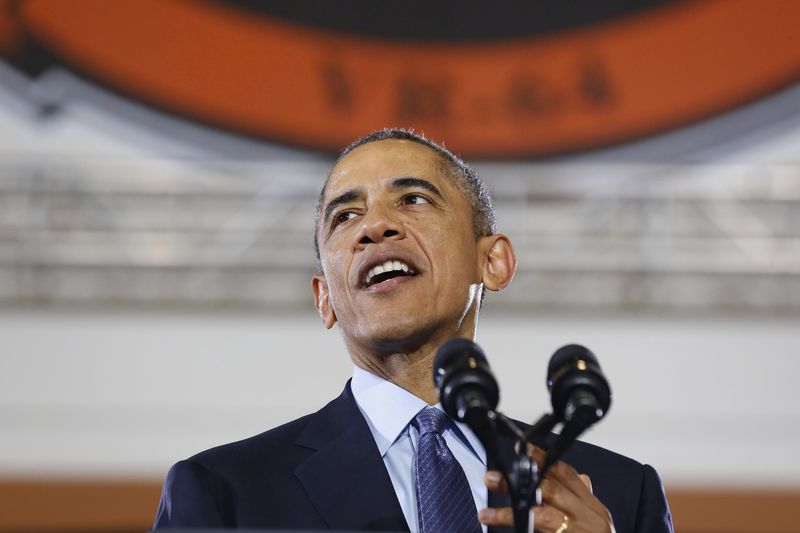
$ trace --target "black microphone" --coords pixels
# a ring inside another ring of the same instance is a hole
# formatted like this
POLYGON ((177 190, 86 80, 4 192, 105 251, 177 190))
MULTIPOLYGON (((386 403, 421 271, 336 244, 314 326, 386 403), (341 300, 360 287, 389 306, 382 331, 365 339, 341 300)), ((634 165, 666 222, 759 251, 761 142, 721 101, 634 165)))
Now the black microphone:
POLYGON ((499 404, 499 388, 481 348, 469 339, 455 338, 447 341, 439 348, 434 359, 433 376, 439 398, 446 413, 456 420, 466 422, 479 436, 485 430, 489 415, 499 404))
POLYGON ((553 354, 548 365, 547 382, 555 417, 559 421, 564 423, 558 439, 548 452, 542 475, 566 450, 579 435, 606 415, 610 407, 612 394, 608 382, 602 372, 596 356, 589 350, 581 345, 571 344, 560 348, 553 354))

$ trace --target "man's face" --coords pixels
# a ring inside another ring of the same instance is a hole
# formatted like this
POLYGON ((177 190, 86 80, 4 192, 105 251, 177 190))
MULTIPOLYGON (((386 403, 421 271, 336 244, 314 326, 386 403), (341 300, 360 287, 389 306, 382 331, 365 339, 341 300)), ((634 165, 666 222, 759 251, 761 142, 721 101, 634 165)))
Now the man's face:
POLYGON ((474 233, 470 206, 451 178, 443 173, 441 160, 433 150, 416 142, 401 140, 382 140, 357 147, 338 163, 330 175, 323 198, 318 237, 323 275, 313 282, 318 308, 328 328, 338 321, 347 341, 374 349, 390 349, 438 334, 453 336, 459 332, 457 326, 475 296, 484 262, 474 233))

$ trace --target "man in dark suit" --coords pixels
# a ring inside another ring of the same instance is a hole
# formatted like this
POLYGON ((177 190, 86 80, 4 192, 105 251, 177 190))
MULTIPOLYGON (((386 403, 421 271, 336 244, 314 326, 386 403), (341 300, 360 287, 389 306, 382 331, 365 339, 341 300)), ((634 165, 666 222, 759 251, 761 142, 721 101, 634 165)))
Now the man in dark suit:
MULTIPOLYGON (((420 532, 481 531, 481 526, 512 526, 511 512, 502 498, 505 487, 497 472, 487 471, 486 451, 467 426, 453 422, 435 407, 438 401, 431 376, 433 356, 440 345, 452 337, 474 338, 484 290, 501 290, 511 282, 517 261, 509 238, 495 231, 491 199, 473 170, 446 149, 421 137, 399 130, 387 130, 362 138, 343 151, 320 194, 314 235, 320 269, 312 281, 316 307, 327 329, 337 323, 356 369, 342 394, 318 412, 249 439, 209 450, 173 466, 167 477, 154 527, 182 526, 405 531, 420 532)), ((534 528, 544 533, 671 532, 670 512, 658 477, 653 468, 587 444, 577 442, 542 482, 542 506, 533 509, 534 528)), ((541 461, 541 449, 533 453, 541 461)))

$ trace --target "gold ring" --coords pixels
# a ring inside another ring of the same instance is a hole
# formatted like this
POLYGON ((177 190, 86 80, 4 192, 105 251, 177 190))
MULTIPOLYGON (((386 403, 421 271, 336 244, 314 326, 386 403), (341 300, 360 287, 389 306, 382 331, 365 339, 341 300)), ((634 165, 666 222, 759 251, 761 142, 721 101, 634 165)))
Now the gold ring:
POLYGON ((569 526, 569 520, 568 516, 565 515, 563 520, 561 524, 555 533, 565 533, 567 530, 569 526))

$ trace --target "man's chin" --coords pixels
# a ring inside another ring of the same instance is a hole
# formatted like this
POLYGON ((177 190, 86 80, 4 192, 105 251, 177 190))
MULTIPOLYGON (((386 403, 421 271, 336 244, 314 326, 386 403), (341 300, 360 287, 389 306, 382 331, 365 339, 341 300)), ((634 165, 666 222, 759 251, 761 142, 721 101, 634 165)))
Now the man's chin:
POLYGON ((388 354, 413 352, 429 341, 436 328, 429 323, 420 321, 418 317, 409 317, 405 320, 395 316, 391 322, 380 322, 380 319, 364 319, 369 321, 361 330, 362 342, 374 352, 388 354))

